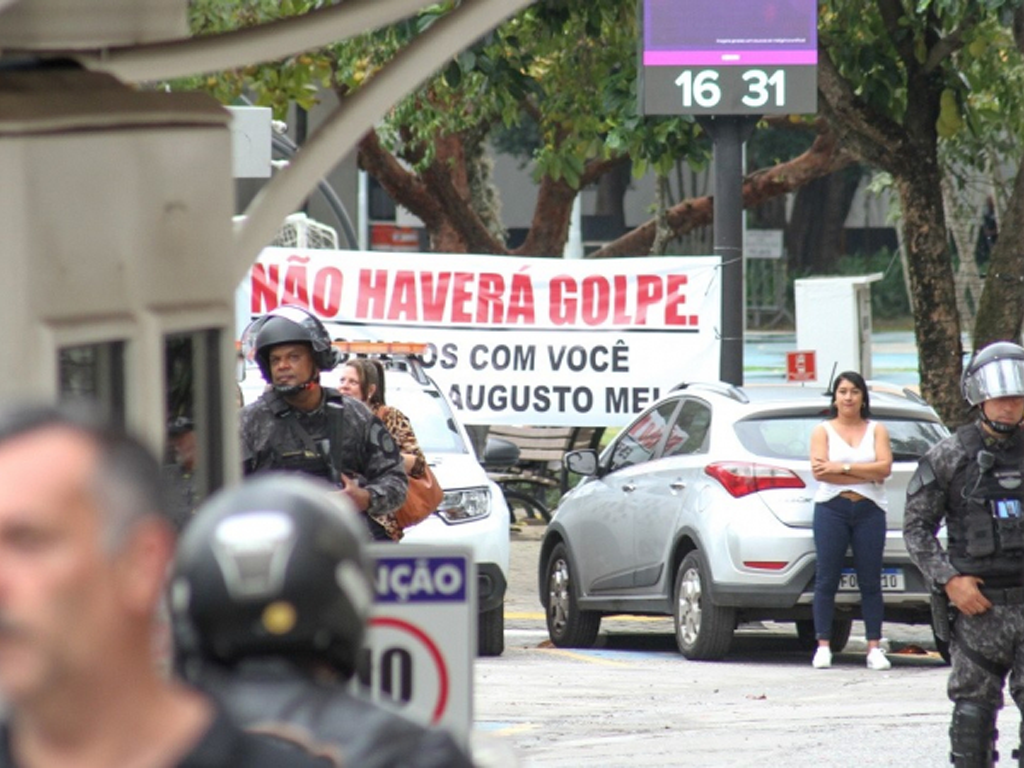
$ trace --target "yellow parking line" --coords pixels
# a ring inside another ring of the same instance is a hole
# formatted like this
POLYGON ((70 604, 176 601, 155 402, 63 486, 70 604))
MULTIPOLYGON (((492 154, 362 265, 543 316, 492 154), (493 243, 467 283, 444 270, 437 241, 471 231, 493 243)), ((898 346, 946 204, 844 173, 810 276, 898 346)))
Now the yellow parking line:
MULTIPOLYGON (((639 622, 650 622, 671 620, 672 616, 644 616, 622 615, 611 615, 603 617, 604 620, 626 621, 639 622)), ((546 618, 544 612, 506 612, 504 615, 506 619, 533 620, 542 621, 546 618)))
POLYGON ((533 723, 526 723, 499 729, 492 732, 493 734, 501 736, 512 736, 536 730, 538 729, 538 725, 533 723))
POLYGON ((577 660, 608 666, 625 667, 634 666, 626 662, 612 660, 590 655, 554 648, 538 648, 533 650, 540 651, 546 653, 554 654, 577 660))

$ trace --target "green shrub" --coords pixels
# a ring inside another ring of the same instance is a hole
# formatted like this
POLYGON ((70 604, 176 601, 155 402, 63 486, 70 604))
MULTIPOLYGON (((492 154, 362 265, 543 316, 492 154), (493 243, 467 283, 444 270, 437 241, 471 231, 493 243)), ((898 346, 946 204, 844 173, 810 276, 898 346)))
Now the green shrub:
POLYGON ((871 284, 872 313, 875 318, 889 319, 909 316, 911 312, 907 295, 902 264, 898 253, 883 249, 873 254, 857 254, 841 257, 837 265, 837 275, 847 275, 866 274, 881 272, 884 276, 881 280, 871 284))
POLYGON ((865 275, 875 273, 883 273, 883 278, 870 284, 873 319, 896 320, 912 317, 905 285, 902 264, 898 254, 886 248, 871 254, 859 253, 840 257, 834 264, 834 269, 826 273, 802 274, 793 275, 787 293, 789 304, 793 308, 793 281, 808 277, 865 275))

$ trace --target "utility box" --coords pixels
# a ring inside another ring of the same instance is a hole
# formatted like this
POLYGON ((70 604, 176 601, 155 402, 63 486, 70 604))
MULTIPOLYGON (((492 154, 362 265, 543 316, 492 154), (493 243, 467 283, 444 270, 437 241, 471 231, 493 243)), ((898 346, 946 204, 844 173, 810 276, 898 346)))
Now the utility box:
POLYGON ((832 374, 849 370, 858 372, 866 379, 872 378, 872 353, 871 346, 872 324, 870 293, 870 284, 883 278, 882 272, 867 275, 800 279, 795 281, 796 349, 815 352, 817 374, 821 383, 829 385, 832 374))

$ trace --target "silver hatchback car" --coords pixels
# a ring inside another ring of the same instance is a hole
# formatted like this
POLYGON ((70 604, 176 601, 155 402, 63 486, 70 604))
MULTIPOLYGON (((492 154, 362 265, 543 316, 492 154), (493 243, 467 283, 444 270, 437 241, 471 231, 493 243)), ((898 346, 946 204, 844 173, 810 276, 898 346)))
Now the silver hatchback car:
MULTIPOLYGON (((815 486, 809 463, 810 433, 828 414, 830 399, 818 388, 787 385, 734 386, 712 383, 683 385, 661 399, 618 434, 602 454, 584 450, 566 454, 566 467, 585 477, 562 499, 544 536, 539 561, 539 590, 552 643, 564 647, 589 647, 596 639, 603 614, 673 615, 678 649, 688 659, 713 660, 726 655, 737 625, 758 620, 794 621, 800 638, 810 649, 815 643, 811 610, 815 570, 812 523, 815 486)), ((920 457, 948 433, 935 411, 913 392, 869 383, 872 417, 887 425, 894 455, 893 473, 885 483, 889 501, 883 575, 886 622, 930 623, 930 590, 907 554, 902 535, 905 490, 920 457)), ((831 643, 836 652, 846 645, 854 619, 860 618, 859 594, 851 559, 841 582, 831 643)))

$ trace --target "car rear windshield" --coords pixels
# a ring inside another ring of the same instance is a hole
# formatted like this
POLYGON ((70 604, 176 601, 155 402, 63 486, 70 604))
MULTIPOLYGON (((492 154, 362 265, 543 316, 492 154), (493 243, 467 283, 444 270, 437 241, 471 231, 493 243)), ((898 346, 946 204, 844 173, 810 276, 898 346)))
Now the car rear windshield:
MULTIPOLYGON (((807 459, 809 455, 811 431, 823 421, 819 414, 804 416, 795 416, 744 420, 736 423, 735 430, 745 448, 755 454, 768 458, 791 459, 807 459)), ((877 421, 884 423, 889 433, 894 461, 916 461, 933 445, 947 435, 948 431, 940 424, 921 420, 877 417, 877 421)))

